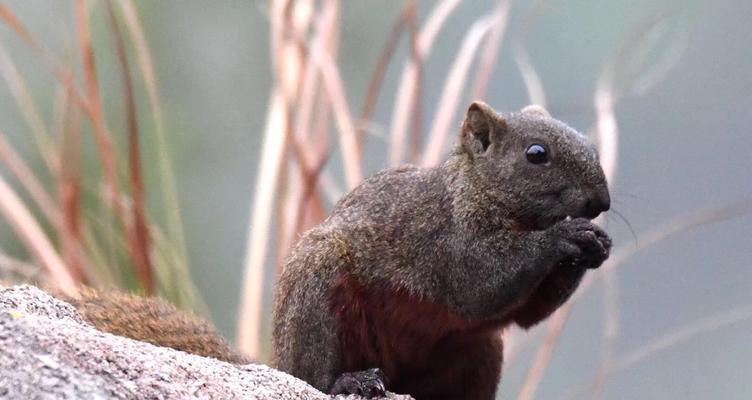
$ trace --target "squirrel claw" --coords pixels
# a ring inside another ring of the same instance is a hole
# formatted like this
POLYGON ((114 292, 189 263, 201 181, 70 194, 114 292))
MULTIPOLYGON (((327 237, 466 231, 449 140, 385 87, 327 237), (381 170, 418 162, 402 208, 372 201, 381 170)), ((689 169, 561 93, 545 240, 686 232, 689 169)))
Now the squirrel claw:
POLYGON ((360 395, 365 398, 373 398, 382 397, 386 396, 385 379, 383 372, 378 368, 373 368, 368 370, 344 373, 339 376, 330 390, 330 394, 334 395, 343 394, 347 395, 352 394, 360 395))
POLYGON ((563 259, 562 263, 575 265, 589 269, 593 269, 597 268, 608 258, 612 244, 610 237, 602 229, 588 220, 583 218, 561 221, 554 228, 563 240, 559 242, 563 249, 568 253, 563 259))

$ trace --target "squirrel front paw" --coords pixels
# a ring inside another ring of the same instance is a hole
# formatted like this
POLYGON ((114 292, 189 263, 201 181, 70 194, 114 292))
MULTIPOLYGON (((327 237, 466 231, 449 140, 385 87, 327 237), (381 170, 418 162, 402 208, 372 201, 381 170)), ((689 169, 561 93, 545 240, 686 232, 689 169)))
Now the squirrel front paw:
POLYGON ((384 397, 386 395, 385 382, 385 377, 382 371, 378 368, 373 368, 368 370, 344 373, 339 376, 333 385, 330 391, 330 395, 346 394, 344 395, 356 394, 366 398, 384 397))
POLYGON ((574 264, 586 268, 591 269, 599 267, 609 256, 612 243, 610 238, 604 230, 587 219, 583 218, 576 218, 574 219, 561 221, 551 227, 551 231, 554 237, 556 249, 560 255, 560 261, 570 261, 574 264))

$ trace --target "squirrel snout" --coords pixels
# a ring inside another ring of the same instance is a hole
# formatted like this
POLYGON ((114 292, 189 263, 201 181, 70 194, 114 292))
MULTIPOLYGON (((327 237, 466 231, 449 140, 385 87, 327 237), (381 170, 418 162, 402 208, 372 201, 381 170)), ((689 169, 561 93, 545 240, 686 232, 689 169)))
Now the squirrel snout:
POLYGON ((603 212, 610 210, 610 197, 607 191, 606 191, 601 194, 596 194, 590 197, 586 201, 584 214, 589 218, 594 219, 603 212))

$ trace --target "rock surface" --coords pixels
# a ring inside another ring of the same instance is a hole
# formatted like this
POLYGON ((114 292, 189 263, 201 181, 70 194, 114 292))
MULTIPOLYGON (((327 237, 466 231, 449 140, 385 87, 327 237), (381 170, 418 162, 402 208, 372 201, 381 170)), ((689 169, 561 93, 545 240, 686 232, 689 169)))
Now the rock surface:
MULTIPOLYGON (((73 307, 48 295, 35 287, 26 285, 0 289, 0 398, 19 399, 108 399, 112 398, 133 399, 228 399, 232 398, 255 399, 330 399, 331 397, 317 390, 301 380, 263 365, 251 364, 239 366, 101 332, 84 322, 73 307)), ((408 400, 408 396, 390 395, 392 399, 408 400)), ((356 395, 337 399, 359 399, 356 395)))

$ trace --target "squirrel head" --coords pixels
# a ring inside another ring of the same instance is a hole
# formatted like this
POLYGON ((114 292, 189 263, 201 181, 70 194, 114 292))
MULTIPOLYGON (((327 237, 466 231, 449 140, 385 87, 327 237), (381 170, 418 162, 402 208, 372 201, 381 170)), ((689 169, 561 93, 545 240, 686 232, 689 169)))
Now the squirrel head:
POLYGON ((591 219, 610 208, 610 199, 607 183, 594 145, 582 134, 560 121, 555 119, 542 107, 533 105, 524 108, 520 112, 502 115, 483 102, 477 101, 470 105, 462 126, 457 154, 467 161, 467 168, 462 168, 473 177, 467 181, 480 190, 490 199, 504 210, 505 218, 515 226, 526 229, 544 229, 567 217, 583 217, 591 219))

